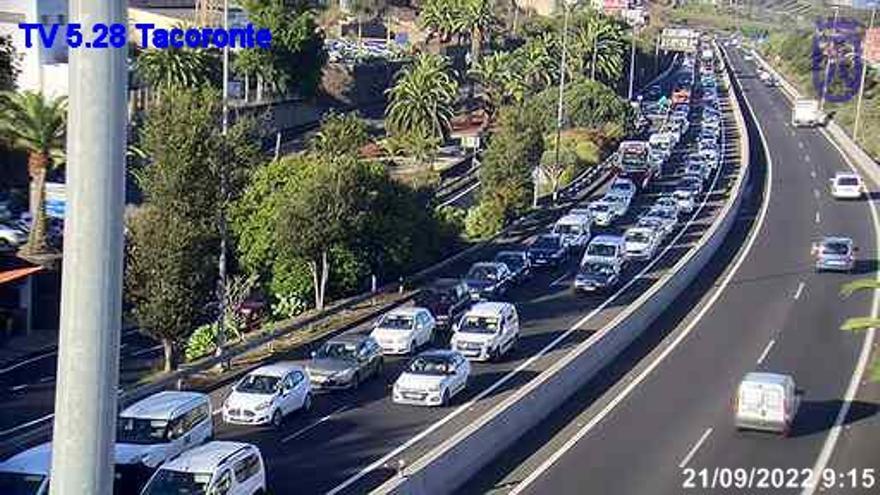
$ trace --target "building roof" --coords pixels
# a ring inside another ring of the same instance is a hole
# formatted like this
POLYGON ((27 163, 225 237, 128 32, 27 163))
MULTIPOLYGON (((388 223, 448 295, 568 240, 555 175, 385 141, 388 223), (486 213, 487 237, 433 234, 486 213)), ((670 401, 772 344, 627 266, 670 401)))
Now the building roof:
POLYGON ((182 407, 186 406, 193 402, 202 402, 208 400, 208 396, 202 393, 183 391, 162 391, 146 398, 126 408, 120 415, 126 417, 131 417, 148 419, 169 420, 173 418, 175 413, 182 407))
POLYGON ((256 448, 249 444, 241 442, 223 441, 212 441, 186 451, 164 464, 163 469, 175 471, 197 473, 210 473, 214 472, 218 465, 230 456, 240 451, 247 449, 256 448))

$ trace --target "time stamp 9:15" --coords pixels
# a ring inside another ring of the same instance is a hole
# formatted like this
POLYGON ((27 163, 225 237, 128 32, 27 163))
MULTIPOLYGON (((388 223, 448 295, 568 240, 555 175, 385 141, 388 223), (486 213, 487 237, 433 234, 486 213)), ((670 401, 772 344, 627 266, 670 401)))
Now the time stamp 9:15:
MULTIPOLYGON (((160 28, 151 23, 136 23, 134 27, 141 48, 156 48, 160 49, 175 48, 259 48, 266 49, 270 47, 272 38, 270 30, 265 28, 254 28, 252 24, 228 29, 207 27, 175 28, 160 28)), ((106 24, 98 23, 85 27, 80 23, 59 24, 21 23, 17 26, 24 32, 25 46, 30 49, 38 43, 47 48, 52 48, 59 44, 65 45, 69 48, 121 48, 127 46, 129 38, 128 26, 120 23, 106 24)))

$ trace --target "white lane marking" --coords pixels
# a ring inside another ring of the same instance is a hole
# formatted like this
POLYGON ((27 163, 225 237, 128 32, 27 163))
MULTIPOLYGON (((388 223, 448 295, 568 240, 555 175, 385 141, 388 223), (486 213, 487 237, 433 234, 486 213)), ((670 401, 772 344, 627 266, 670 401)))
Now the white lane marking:
POLYGON ((28 384, 22 384, 20 385, 19 385, 11 387, 11 391, 15 392, 18 391, 25 389, 28 387, 28 384))
POLYGON ((811 178, 815 179, 816 177, 816 172, 815 170, 811 170, 810 174, 811 176, 811 178))
MULTIPOLYGON (((869 328, 866 333, 858 359, 844 396, 842 405, 828 434, 811 473, 810 479, 800 495, 812 495, 815 491, 817 484, 817 475, 824 471, 831 457, 841 432, 852 403, 857 393, 863 376, 869 364, 875 336, 875 328, 869 328)), ((873 201, 868 201, 869 210, 873 221, 875 233, 875 249, 880 248, 880 219, 873 201)), ((845 162, 854 173, 859 172, 848 156, 830 135, 823 129, 819 130, 837 150, 845 162)), ((880 311, 880 291, 874 290, 870 316, 876 320, 880 311)), ((880 272, 876 272, 876 279, 880 282, 880 272)))
POLYGON ((562 282, 571 275, 568 271, 561 276, 556 279, 550 283, 550 286, 553 287, 559 285, 566 285, 562 283, 562 282))
POLYGON ((129 345, 126 343, 122 343, 120 346, 120 351, 126 348, 129 345))
POLYGON ((805 289, 805 284, 804 282, 800 282, 793 297, 796 300, 798 300, 802 294, 804 287, 805 289))
POLYGON ((815 223, 820 223, 821 219, 820 214, 821 213, 817 210, 815 214, 815 223))
POLYGON ((768 343, 759 357, 756 364, 760 366, 767 357, 768 356, 770 351, 773 347, 775 344, 775 339, 771 339, 768 343))
POLYGON ((8 434, 19 430, 24 429, 39 423, 49 420, 54 417, 54 414, 48 414, 46 416, 32 420, 9 429, 0 432, 0 436, 4 436, 8 434))
POLYGON ((636 377, 595 416, 571 437, 562 447, 558 449, 543 463, 521 482, 508 495, 515 495, 521 492, 536 480, 600 422, 640 384, 683 341, 715 304, 743 263, 750 252, 764 224, 769 206, 769 199, 772 195, 772 175, 773 163, 764 133, 747 98, 744 99, 754 120, 765 151, 767 162, 767 174, 765 178, 765 187, 767 192, 763 199, 757 222, 742 250, 730 270, 721 281, 716 291, 680 334, 636 377))
POLYGON ((46 376, 48 377, 41 378, 39 381, 39 383, 46 383, 51 382, 55 380, 55 377, 53 376, 46 376))
POLYGON ((678 465, 679 469, 683 469, 690 461, 702 445, 710 435, 713 431, 713 428, 709 427, 704 432, 682 460, 678 465))
MULTIPOLYGON (((677 233, 675 238, 666 246, 659 256, 655 258, 628 282, 624 285, 571 327, 530 357, 479 393, 470 400, 440 419, 388 453, 384 456, 363 468, 329 491, 326 495, 335 495, 341 492, 359 480, 367 474, 383 466, 403 452, 470 408, 477 402, 488 396, 553 349, 609 305, 654 267, 689 229, 709 201, 709 194, 704 194, 701 204, 693 213, 683 228, 677 233)), ((720 174, 720 169, 715 175, 710 191, 715 190, 720 174)), ((722 156, 724 156, 724 148, 725 144, 722 140, 722 156)), ((748 252, 748 247, 743 253, 748 252)))
POLYGON ((31 363, 53 356, 57 354, 57 350, 53 350, 44 354, 39 355, 22 361, 11 365, 4 368, 0 369, 0 375, 14 370, 31 363))
POLYGON ((454 203, 475 189, 480 186, 480 181, 477 182, 468 187, 446 201, 440 204, 439 207, 443 207, 454 203))
POLYGON ((798 141, 798 146, 800 149, 804 149, 804 145, 803 141, 798 141))
POLYGON ((804 159, 806 162, 810 162, 811 160, 811 159, 810 155, 806 155, 805 154, 804 159))
POLYGON ((818 199, 820 198, 820 194, 819 190, 814 188, 813 190, 814 196, 817 200, 818 199))
POLYGON ((330 420, 333 416, 338 414, 342 412, 348 408, 348 406, 343 406, 327 415, 320 418, 315 422, 285 437, 280 441, 283 443, 287 443, 287 442, 296 438, 318 426, 323 423, 330 420))
POLYGON ((158 345, 145 349, 140 350, 135 352, 130 355, 136 357, 148 354, 156 351, 162 349, 162 344, 158 344, 158 345))

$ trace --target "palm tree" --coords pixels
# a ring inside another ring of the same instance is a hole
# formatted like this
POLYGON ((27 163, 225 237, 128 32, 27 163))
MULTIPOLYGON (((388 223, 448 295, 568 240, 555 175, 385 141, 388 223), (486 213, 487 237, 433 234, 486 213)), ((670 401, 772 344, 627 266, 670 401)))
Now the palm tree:
POLYGON ((421 27, 429 31, 429 39, 435 36, 439 37, 441 43, 447 43, 456 30, 456 13, 458 10, 456 6, 459 0, 426 0, 420 7, 418 22, 421 27))
POLYGON ((493 28, 497 23, 490 0, 463 0, 460 11, 457 16, 457 25, 459 33, 469 33, 471 44, 471 67, 474 67, 479 62, 484 38, 493 28))
POLYGON ((398 74, 394 86, 385 91, 390 99, 386 114, 388 128, 391 134, 418 134, 424 137, 442 139, 447 135, 454 112, 454 105, 458 91, 458 83, 451 73, 448 60, 444 57, 428 53, 422 53, 417 56, 412 64, 402 69, 398 74))
POLYGON ((509 91, 513 88, 511 79, 520 73, 514 69, 515 58, 511 52, 496 52, 477 62, 469 71, 469 75, 479 82, 483 91, 485 107, 491 120, 495 113, 506 101, 510 95, 509 91))
POLYGON ((27 243, 22 248, 22 254, 26 256, 44 255, 49 253, 46 237, 46 218, 44 209, 45 187, 48 170, 52 167, 63 162, 67 116, 66 101, 65 97, 47 98, 41 93, 26 91, 21 93, 7 92, 0 94, 0 135, 14 148, 26 151, 28 155, 28 170, 30 178, 30 209, 32 223, 27 243))
MULTIPOLYGON (((880 328, 880 318, 876 318, 872 316, 865 316, 848 318, 841 326, 841 330, 855 332, 868 330, 874 328, 880 328)), ((840 293, 843 298, 847 298, 856 292, 866 290, 876 290, 880 289, 880 280, 874 279, 859 279, 847 283, 842 286, 840 293)), ((872 380, 876 381, 880 381, 880 361, 875 361, 872 365, 872 380)))
POLYGON ((592 12, 587 12, 576 19, 572 27, 574 31, 572 62, 577 73, 586 75, 588 66, 591 79, 601 78, 606 81, 614 81, 622 74, 626 43, 623 27, 612 18, 592 12))
POLYGON ((168 49, 149 49, 142 52, 136 60, 135 65, 137 74, 152 88, 159 91, 174 87, 196 87, 212 84, 219 79, 218 74, 218 66, 216 58, 204 50, 182 49, 170 48, 168 49))

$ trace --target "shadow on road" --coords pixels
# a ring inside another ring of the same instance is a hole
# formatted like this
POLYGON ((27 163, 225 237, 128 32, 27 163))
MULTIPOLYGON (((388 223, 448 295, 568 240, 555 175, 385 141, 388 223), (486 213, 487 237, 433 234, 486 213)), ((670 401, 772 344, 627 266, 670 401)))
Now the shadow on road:
MULTIPOLYGON (((824 432, 831 429, 834 425, 835 420, 844 401, 840 400, 827 400, 823 401, 804 401, 799 408, 790 436, 795 437, 801 437, 824 432)), ((843 425, 852 424, 875 415, 880 408, 877 404, 860 401, 855 401, 850 404, 849 411, 843 425)))

